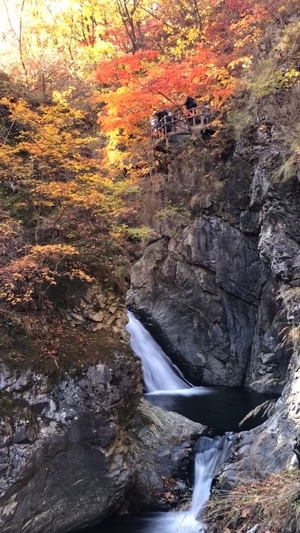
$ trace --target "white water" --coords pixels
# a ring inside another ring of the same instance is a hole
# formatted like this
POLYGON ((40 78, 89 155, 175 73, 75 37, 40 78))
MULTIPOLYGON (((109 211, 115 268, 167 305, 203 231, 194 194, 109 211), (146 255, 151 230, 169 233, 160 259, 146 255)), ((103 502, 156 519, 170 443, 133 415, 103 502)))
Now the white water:
POLYGON ((217 474, 222 466, 229 457, 233 440, 229 436, 225 435, 223 436, 212 439, 208 437, 200 437, 196 445, 195 468, 195 480, 191 508, 191 513, 198 518, 201 516, 201 512, 205 504, 209 498, 211 485, 213 479, 217 474))
POLYGON ((206 437, 199 438, 197 445, 198 449, 195 458, 195 474, 194 487, 191 505, 189 511, 184 511, 164 513, 156 513, 150 520, 145 532, 174 533, 194 533, 205 532, 207 525, 200 519, 205 505, 209 498, 212 480, 217 474, 219 470, 229 456, 232 442, 225 434, 224 436, 213 439, 206 437))
POLYGON ((173 391, 189 389, 193 386, 186 381, 180 371, 171 361, 152 337, 150 334, 134 316, 131 312, 127 312, 129 321, 126 327, 126 329, 130 335, 130 343, 132 350, 142 359, 143 375, 146 392, 173 391))
POLYGON ((126 329, 130 336, 130 344, 132 349, 141 360, 142 364, 143 377, 146 395, 178 394, 187 396, 201 394, 201 392, 208 393, 208 388, 204 387, 195 387, 186 380, 180 370, 174 365, 170 359, 156 342, 148 331, 143 326, 139 320, 134 317, 133 313, 127 311, 128 321, 126 329))
MULTIPOLYGON (((200 437, 196 445, 195 460, 195 472, 194 487, 191 505, 188 511, 161 513, 155 513, 148 525, 146 531, 162 533, 197 533, 206 531, 206 526, 200 519, 205 504, 209 498, 212 480, 228 457, 233 442, 225 435, 214 439, 206 437, 200 437)), ((150 334, 134 316, 131 312, 128 312, 129 321, 126 328, 130 336, 130 343, 133 350, 142 360, 144 382, 147 393, 156 394, 162 394, 171 393, 180 395, 195 394, 200 394, 204 387, 194 387, 184 379, 182 374, 154 340, 150 334)))

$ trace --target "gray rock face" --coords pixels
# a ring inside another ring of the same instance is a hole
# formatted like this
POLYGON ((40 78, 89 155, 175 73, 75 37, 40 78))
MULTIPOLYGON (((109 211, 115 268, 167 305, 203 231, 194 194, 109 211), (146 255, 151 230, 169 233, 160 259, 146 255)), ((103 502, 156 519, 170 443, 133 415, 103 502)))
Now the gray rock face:
POLYGON ((273 415, 262 425, 250 431, 241 433, 233 454, 234 460, 226 466, 220 479, 220 483, 228 488, 239 483, 248 483, 252 478, 260 479, 270 474, 298 466, 297 456, 294 451, 296 439, 299 435, 300 415, 299 406, 300 374, 299 361, 300 353, 297 349, 289 367, 289 379, 281 397, 276 403, 273 415))
POLYGON ((1 531, 12 533, 22 530, 26 533, 63 531, 72 526, 103 517, 120 504, 126 490, 131 486, 134 476, 134 462, 132 454, 122 452, 122 434, 138 403, 141 390, 139 385, 140 371, 138 362, 133 359, 130 364, 124 355, 117 355, 111 368, 102 364, 88 368, 80 375, 68 376, 51 390, 42 376, 29 372, 24 376, 9 376, 2 367, 2 380, 1 471, 1 508, 0 517, 1 531))
POLYGON ((284 136, 287 132, 278 118, 276 106, 263 98, 254 111, 256 123, 241 136, 236 146, 219 157, 212 144, 209 151, 190 148, 185 169, 183 157, 171 152, 164 162, 168 170, 164 181, 160 164, 160 188, 155 184, 151 190, 151 178, 147 185, 153 204, 161 207, 175 202, 172 190, 177 190, 177 202, 191 212, 190 219, 177 224, 175 218, 157 222, 154 215, 148 216, 159 237, 147 245, 143 256, 133 268, 131 286, 127 300, 128 305, 157 336, 169 355, 173 358, 192 382, 220 385, 245 385, 263 393, 282 394, 270 412, 270 417, 264 424, 250 431, 240 433, 232 461, 228 463, 220 480, 223 486, 228 487, 255 479, 299 465, 300 449, 299 389, 300 273, 300 185, 299 166, 294 166, 294 174, 286 181, 278 181, 278 170, 291 156, 284 136), (296 441, 298 459, 294 451, 296 441))
POLYGON ((194 422, 176 413, 163 411, 162 409, 153 406, 143 399, 132 420, 128 429, 137 463, 136 478, 129 500, 133 503, 142 499, 144 505, 155 507, 159 505, 163 508, 167 507, 171 495, 171 502, 174 506, 189 487, 188 481, 188 472, 191 462, 192 445, 196 437, 204 433, 206 428, 200 424, 194 422))
POLYGON ((135 265, 132 275, 132 288, 128 296, 129 306, 145 312, 159 325, 172 347, 185 361, 185 369, 190 379, 206 383, 217 384, 240 385, 244 379, 251 347, 257 310, 255 304, 265 278, 264 267, 259 258, 254 238, 244 237, 239 231, 220 219, 209 217, 203 217, 184 229, 180 235, 170 239, 168 243, 163 239, 147 248, 143 258, 135 265))
MULTIPOLYGON (((10 371, 2 364, 0 408, 1 412, 0 433, 0 528, 2 533, 58 533, 100 521, 120 507, 125 501, 132 502, 128 494, 133 491, 139 491, 138 505, 164 505, 164 488, 161 475, 178 478, 181 468, 185 468, 191 452, 193 439, 205 429, 203 427, 175 414, 170 415, 150 406, 145 401, 140 404, 141 394, 141 374, 139 362, 123 348, 109 364, 99 364, 67 376, 52 388, 42 376, 30 371, 20 375, 10 371)), ((174 493, 180 494, 180 485, 174 493)), ((183 484, 181 492, 187 487, 183 484)))
POLYGON ((263 137, 259 127, 252 135, 251 140, 246 137, 241 139, 226 162, 218 160, 215 151, 189 150, 186 167, 182 155, 169 153, 165 161, 168 171, 165 181, 160 173, 161 187, 153 186, 152 195, 156 195, 158 204, 173 202, 174 189, 193 215, 190 219, 166 216, 167 222, 160 217, 152 222, 160 238, 146 246, 143 257, 134 265, 127 300, 128 307, 141 318, 157 337, 169 354, 183 370, 189 380, 195 383, 236 386, 247 385, 260 392, 281 393, 286 380, 286 374, 291 351, 282 341, 282 332, 286 326, 286 314, 279 296, 281 290, 300 283, 300 200, 299 183, 296 178, 282 184, 274 181, 273 177, 288 150, 274 125, 272 132, 263 137))

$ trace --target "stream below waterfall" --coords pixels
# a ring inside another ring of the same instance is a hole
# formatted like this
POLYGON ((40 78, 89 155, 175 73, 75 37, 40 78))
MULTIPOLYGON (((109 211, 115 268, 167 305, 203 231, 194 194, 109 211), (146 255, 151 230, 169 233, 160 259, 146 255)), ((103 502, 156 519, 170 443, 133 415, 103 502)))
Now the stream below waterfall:
POLYGON ((129 321, 126 328, 130 336, 131 349, 141 358, 142 364, 145 395, 146 399, 155 405, 167 410, 175 411, 214 430, 216 438, 202 437, 197 441, 195 448, 194 487, 189 511, 161 512, 150 512, 141 514, 137 516, 125 515, 113 517, 100 525, 86 530, 86 533, 160 533, 194 533, 205 532, 206 526, 201 520, 201 512, 209 497, 211 485, 213 479, 229 456, 234 437, 227 432, 236 432, 252 428, 264 421, 258 417, 251 418, 240 424, 243 419, 250 411, 270 397, 242 388, 210 387, 196 387, 190 384, 162 350, 149 333, 135 317, 132 313, 128 312, 129 321))

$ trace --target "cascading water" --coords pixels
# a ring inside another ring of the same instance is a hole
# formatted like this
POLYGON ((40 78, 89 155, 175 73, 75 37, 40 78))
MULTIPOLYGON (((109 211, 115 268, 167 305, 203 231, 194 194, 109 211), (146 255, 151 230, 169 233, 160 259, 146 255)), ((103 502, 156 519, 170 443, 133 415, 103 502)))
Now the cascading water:
POLYGON ((208 437, 201 437, 196 444, 195 457, 195 480, 191 508, 191 512, 196 518, 200 518, 202 510, 209 497, 212 480, 216 475, 222 466, 229 457, 233 441, 233 439, 227 435, 223 435, 223 436, 212 439, 208 437))
POLYGON ((192 385, 186 381, 180 371, 171 361, 155 341, 150 334, 134 316, 131 312, 128 311, 128 322, 126 329, 130 336, 130 343, 132 350, 142 359, 143 376, 146 392, 177 391, 186 389, 191 389, 192 385))
POLYGON ((165 533, 194 533, 205 532, 207 526, 201 519, 201 515, 205 504, 209 498, 212 480, 229 456, 233 441, 225 435, 214 439, 206 437, 201 437, 196 444, 194 488, 191 505, 189 511, 184 511, 164 513, 156 513, 152 518, 147 528, 142 530, 146 533, 154 532, 165 533))
MULTIPOLYGON (((155 513, 144 531, 158 531, 162 533, 178 533, 182 532, 197 533, 206 529, 205 524, 200 519, 203 508, 209 497, 212 480, 228 457, 232 442, 225 434, 224 436, 213 439, 206 437, 202 437, 197 441, 195 456, 195 471, 194 488, 190 510, 177 512, 163 513, 155 513)), ((130 336, 130 343, 133 351, 142 359, 143 375, 146 392, 153 394, 161 394, 166 392, 176 394, 198 394, 204 387, 194 387, 184 379, 178 368, 174 365, 148 332, 130 311, 128 314, 129 321, 126 328, 130 336)))

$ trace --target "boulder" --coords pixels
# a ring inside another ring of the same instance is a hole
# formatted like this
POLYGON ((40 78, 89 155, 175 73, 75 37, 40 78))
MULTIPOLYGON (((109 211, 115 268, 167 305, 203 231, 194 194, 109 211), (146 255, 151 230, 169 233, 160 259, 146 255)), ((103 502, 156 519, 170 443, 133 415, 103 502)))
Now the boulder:
POLYGON ((173 504, 187 491, 188 482, 186 471, 191 457, 193 440, 206 428, 174 413, 167 413, 141 400, 142 389, 140 363, 124 346, 109 363, 101 363, 70 372, 54 385, 49 383, 44 376, 29 370, 23 373, 10 370, 2 364, 0 403, 0 468, 1 472, 0 491, 0 527, 2 533, 60 533, 99 522, 116 511, 129 506, 164 508, 173 504), (172 479, 171 488, 163 481, 172 479), (183 477, 186 483, 178 481, 183 477))

